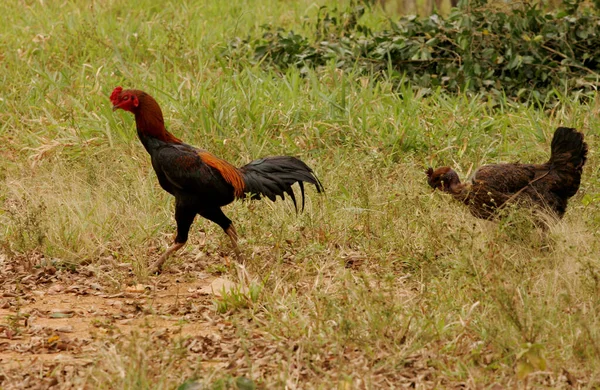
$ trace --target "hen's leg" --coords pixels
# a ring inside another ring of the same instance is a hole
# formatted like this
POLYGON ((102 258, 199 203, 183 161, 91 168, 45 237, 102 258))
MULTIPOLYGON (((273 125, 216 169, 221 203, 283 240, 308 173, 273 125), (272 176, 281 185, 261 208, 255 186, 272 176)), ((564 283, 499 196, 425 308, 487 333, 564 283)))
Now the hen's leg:
POLYGON ((196 212, 177 205, 176 206, 175 217, 177 225, 177 234, 174 242, 152 266, 150 267, 150 274, 161 273, 163 265, 170 255, 174 253, 184 246, 187 241, 190 228, 196 215, 196 212))

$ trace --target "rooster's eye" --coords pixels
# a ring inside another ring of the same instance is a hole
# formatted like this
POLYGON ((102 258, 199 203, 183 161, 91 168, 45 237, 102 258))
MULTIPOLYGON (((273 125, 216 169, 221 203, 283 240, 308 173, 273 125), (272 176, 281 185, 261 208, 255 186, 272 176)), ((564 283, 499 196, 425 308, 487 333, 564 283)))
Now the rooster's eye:
POLYGON ((124 96, 123 99, 125 101, 129 100, 129 96, 124 96))

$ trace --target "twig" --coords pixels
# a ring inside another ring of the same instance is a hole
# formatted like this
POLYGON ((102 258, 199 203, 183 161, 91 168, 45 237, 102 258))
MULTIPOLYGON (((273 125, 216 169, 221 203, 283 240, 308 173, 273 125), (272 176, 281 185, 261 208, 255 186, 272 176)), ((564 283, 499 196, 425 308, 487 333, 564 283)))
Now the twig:
MULTIPOLYGON (((541 47, 549 51, 566 59, 572 60, 572 58, 568 57, 568 56, 549 47, 542 43, 541 47)), ((568 65, 570 66, 584 70, 597 77, 600 77, 600 75, 599 74, 584 66, 579 65, 573 63, 568 65)))
POLYGON ((498 209, 499 209, 505 206, 505 205, 513 200, 528 187, 532 185, 534 183, 540 180, 545 177, 550 173, 551 169, 549 169, 546 173, 539 177, 529 182, 529 183, 514 194, 508 199, 499 206, 498 209))

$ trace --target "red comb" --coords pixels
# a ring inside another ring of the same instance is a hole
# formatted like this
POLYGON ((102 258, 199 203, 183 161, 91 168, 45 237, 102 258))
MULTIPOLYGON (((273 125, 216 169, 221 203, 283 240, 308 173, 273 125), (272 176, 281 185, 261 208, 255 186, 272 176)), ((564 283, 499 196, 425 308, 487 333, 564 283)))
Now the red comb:
POLYGON ((111 102, 115 105, 118 103, 118 99, 123 89, 122 87, 118 86, 113 91, 110 97, 111 102))

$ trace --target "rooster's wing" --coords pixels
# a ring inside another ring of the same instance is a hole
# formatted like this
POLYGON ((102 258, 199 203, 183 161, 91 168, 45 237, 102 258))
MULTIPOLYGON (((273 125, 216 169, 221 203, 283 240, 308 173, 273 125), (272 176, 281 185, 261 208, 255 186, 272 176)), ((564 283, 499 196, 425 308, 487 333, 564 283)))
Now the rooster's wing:
POLYGON ((185 144, 168 144, 158 149, 152 159, 152 164, 159 178, 159 182, 164 189, 173 194, 183 194, 196 196, 202 200, 220 200, 229 204, 233 199, 234 188, 223 173, 223 167, 215 166, 215 159, 229 165, 206 152, 185 144))

